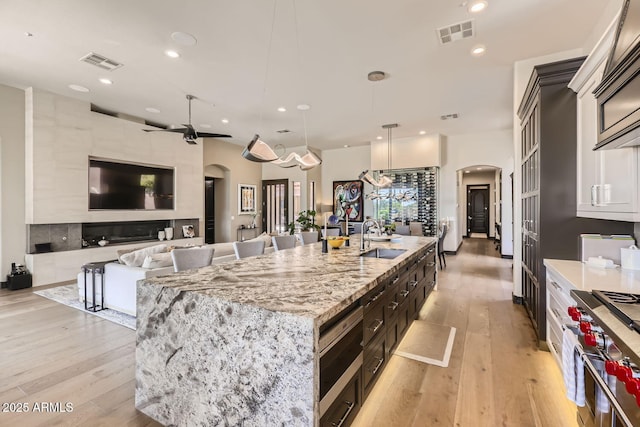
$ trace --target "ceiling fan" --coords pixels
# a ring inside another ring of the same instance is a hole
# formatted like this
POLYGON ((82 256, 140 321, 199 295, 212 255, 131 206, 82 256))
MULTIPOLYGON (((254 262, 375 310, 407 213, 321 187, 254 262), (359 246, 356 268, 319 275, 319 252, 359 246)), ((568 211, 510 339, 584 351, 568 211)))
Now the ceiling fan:
POLYGON ((198 99, 195 96, 187 94, 186 97, 189 103, 189 124, 183 124, 184 128, 160 129, 142 129, 146 132, 167 132, 182 133, 185 141, 190 144, 195 145, 197 138, 203 138, 207 137, 216 138, 230 138, 232 135, 213 133, 201 132, 197 132, 191 123, 191 101, 194 99, 198 99))

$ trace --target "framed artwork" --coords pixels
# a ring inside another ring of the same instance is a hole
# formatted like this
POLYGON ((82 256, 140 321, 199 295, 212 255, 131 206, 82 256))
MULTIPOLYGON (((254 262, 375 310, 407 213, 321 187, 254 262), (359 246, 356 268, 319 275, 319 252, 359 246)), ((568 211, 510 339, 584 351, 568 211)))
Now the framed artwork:
POLYGON ((344 220, 348 217, 349 221, 360 222, 364 220, 363 183, 360 179, 354 181, 333 181, 333 213, 341 219, 339 220, 344 220))
POLYGON ((238 184, 238 214, 241 215, 245 214, 250 215, 256 213, 256 186, 247 184, 238 184))

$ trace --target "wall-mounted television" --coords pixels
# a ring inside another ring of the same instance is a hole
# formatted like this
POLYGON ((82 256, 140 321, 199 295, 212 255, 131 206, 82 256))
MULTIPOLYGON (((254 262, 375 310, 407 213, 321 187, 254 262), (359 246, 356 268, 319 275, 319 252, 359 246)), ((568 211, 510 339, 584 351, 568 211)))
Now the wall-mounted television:
POLYGON ((145 165, 103 159, 89 158, 89 210, 169 210, 174 209, 174 169, 168 167, 145 165))

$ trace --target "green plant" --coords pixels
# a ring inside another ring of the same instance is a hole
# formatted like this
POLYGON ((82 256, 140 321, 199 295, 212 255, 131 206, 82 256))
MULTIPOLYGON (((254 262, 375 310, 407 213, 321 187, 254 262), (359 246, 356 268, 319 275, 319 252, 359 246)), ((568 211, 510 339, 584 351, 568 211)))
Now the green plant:
POLYGON ((297 223, 302 231, 320 230, 320 226, 315 223, 316 210, 308 210, 299 212, 298 216, 295 221, 290 222, 287 227, 287 229, 291 235, 295 233, 296 225, 297 223))
POLYGON ((395 223, 391 223, 383 226, 386 233, 388 234, 392 233, 396 231, 396 225, 395 223))

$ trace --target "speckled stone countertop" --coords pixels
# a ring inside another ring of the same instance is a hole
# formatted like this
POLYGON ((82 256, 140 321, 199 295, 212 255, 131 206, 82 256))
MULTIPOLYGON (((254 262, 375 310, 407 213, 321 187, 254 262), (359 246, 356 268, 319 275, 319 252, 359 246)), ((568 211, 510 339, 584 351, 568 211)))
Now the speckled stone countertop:
POLYGON ((324 255, 319 243, 167 276, 143 279, 137 285, 136 373, 135 407, 165 425, 188 426, 304 426, 315 427, 319 425, 319 364, 318 343, 320 326, 405 265, 422 249, 435 243, 435 238, 404 236, 399 243, 373 242, 371 247, 407 249, 393 260, 359 257, 359 237, 354 238, 350 247, 331 249, 324 255))
POLYGON ((399 243, 373 242, 371 247, 408 249, 405 253, 393 259, 378 259, 359 256, 359 236, 352 237, 351 246, 334 249, 330 248, 326 254, 321 253, 321 244, 306 245, 261 256, 227 263, 173 275, 146 279, 147 284, 167 287, 182 291, 195 292, 232 302, 254 306, 268 310, 311 318, 319 325, 330 318, 395 272, 418 250, 435 242, 436 238, 426 237, 404 236, 399 243))

